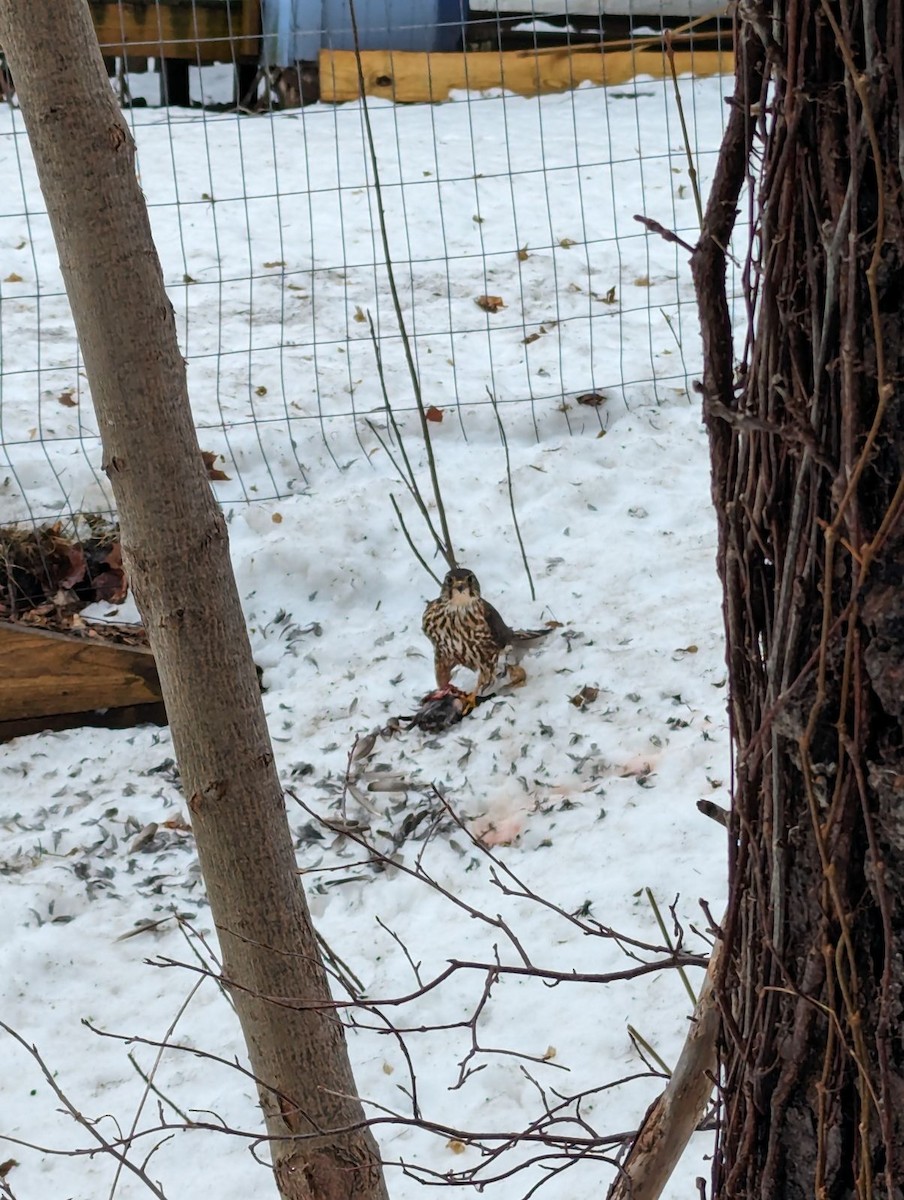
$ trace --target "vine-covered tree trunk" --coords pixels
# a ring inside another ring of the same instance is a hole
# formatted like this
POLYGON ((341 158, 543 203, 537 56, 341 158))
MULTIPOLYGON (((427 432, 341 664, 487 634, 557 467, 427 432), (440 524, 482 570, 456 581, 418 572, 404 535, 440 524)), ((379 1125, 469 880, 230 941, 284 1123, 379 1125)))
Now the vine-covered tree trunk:
POLYGON ((904 450, 904 6, 897 0, 749 0, 738 7, 736 90, 701 241, 693 259, 705 348, 704 413, 710 435, 728 652, 735 769, 725 950, 715 989, 721 1009, 720 1114, 713 1197, 765 1200, 904 1196, 904 450), (737 278, 747 300, 748 336, 734 339, 725 298, 725 250, 746 179, 752 224, 747 261, 737 278))
MULTIPOLYGON (((86 0, 0 0, 0 41, 9 60, 56 241, 103 440, 104 463, 116 497, 128 566, 157 663, 208 896, 220 941, 225 981, 231 986, 270 1135, 276 1181, 284 1200, 386 1200, 377 1147, 364 1117, 299 881, 292 842, 229 553, 226 524, 207 483, 189 406, 185 369, 134 163, 134 142, 109 87, 86 0)), ((199 1192, 203 1193, 203 1160, 198 1162, 199 1192)))

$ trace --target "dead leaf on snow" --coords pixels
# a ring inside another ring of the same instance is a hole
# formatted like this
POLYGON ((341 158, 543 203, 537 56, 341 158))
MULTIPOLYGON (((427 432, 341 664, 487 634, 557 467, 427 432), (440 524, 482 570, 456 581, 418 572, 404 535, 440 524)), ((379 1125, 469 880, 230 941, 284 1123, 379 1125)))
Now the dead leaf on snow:
POLYGON ((161 823, 162 827, 179 832, 191 832, 192 828, 190 824, 186 822, 184 818, 181 814, 177 814, 176 816, 169 818, 161 823))
POLYGON ((58 396, 58 402, 65 407, 78 407, 78 400, 74 398, 74 394, 71 389, 67 389, 58 396))
POLYGON ((430 406, 426 411, 425 416, 428 421, 439 423, 443 422, 444 414, 442 410, 434 406, 430 406))
POLYGON ((592 292, 591 295, 596 300, 607 305, 612 305, 616 303, 616 287, 612 286, 603 294, 592 292))
POLYGON ((366 322, 367 318, 361 306, 356 306, 354 311, 353 318, 356 322, 362 323, 366 322))
POLYGON ((220 456, 215 452, 202 450, 201 452, 208 479, 212 481, 227 481, 231 478, 219 468, 214 465, 220 456))
POLYGON ((577 396, 576 401, 580 405, 595 407, 599 407, 606 403, 606 398, 602 393, 594 392, 589 392, 577 396))
POLYGON ((455 1154, 462 1154, 466 1149, 466 1144, 459 1140, 452 1138, 447 1143, 447 1148, 451 1150, 455 1154))
POLYGON ((570 698, 570 703, 582 711, 583 711, 598 698, 599 692, 599 688, 592 685, 585 685, 580 691, 570 698))
POLYGON ((14 272, 13 271, 10 275, 5 278, 3 282, 10 283, 16 283, 24 281, 21 276, 14 272))
POLYGON ((494 295, 483 295, 475 298, 475 303, 485 311, 489 313, 495 313, 506 307, 502 297, 494 295))

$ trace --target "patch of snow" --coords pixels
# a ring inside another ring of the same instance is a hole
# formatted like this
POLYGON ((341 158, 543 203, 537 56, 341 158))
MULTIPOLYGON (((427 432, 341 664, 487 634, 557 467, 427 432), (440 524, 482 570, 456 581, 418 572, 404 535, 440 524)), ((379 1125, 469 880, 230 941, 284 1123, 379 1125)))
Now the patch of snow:
MULTIPOLYGON (((687 925, 703 925, 698 896, 720 913, 725 891, 725 831, 696 812, 699 797, 728 804, 725 678, 707 443, 687 379, 700 365, 687 264, 632 220, 639 211, 692 236, 695 215, 670 87, 654 81, 621 101, 592 88, 533 101, 469 96, 436 108, 371 103, 393 251, 426 397, 445 414, 431 429, 454 542, 507 622, 531 629, 552 618, 561 626, 524 660, 526 686, 485 704, 447 734, 379 736, 354 793, 342 794, 353 740, 411 711, 433 684, 431 648, 419 629, 423 605, 438 592, 402 539, 388 497, 395 494, 425 546, 392 464, 365 419, 386 426, 369 337, 356 312, 372 310, 380 331, 389 386, 421 478, 426 478, 386 288, 357 104, 248 119, 134 109, 141 177, 188 361, 192 402, 203 448, 225 455, 221 497, 281 777, 316 816, 360 821, 377 847, 411 869, 418 856, 444 895, 399 868, 361 868, 361 848, 288 803, 317 930, 373 998, 404 995, 417 985, 395 933, 426 981, 453 959, 519 962, 498 928, 468 917, 453 900, 507 921, 537 965, 574 973, 621 970, 630 960, 552 909, 501 891, 476 837, 539 897, 645 941, 661 940, 645 889, 687 925), (497 396, 508 437, 514 494, 537 598, 532 602, 511 523, 504 457, 486 387, 497 396), (483 294, 503 295, 507 309, 492 317, 473 302, 483 294), (605 397, 598 407, 576 402, 589 391, 605 397), (367 790, 394 776, 396 790, 367 790), (458 820, 439 806, 436 784, 458 820)), ((5 895, 0 994, 3 1019, 41 1052, 57 1083, 104 1134, 157 1122, 157 1099, 143 1093, 157 1051, 91 1031, 160 1040, 179 1016, 154 1084, 181 1111, 256 1133, 261 1127, 253 1089, 237 1071, 191 1051, 246 1061, 236 1018, 211 978, 187 1001, 197 976, 147 960, 209 961, 216 946, 167 729, 83 729, 21 738, 0 747, 0 867, 5 895)), ((455 1087, 470 1044, 468 1029, 410 1035, 424 1116, 457 1129, 518 1130, 538 1115, 540 1087, 576 1093, 631 1074, 641 1078, 588 1100, 584 1114, 600 1132, 634 1128, 657 1091, 626 1030, 631 1023, 670 1064, 686 1036, 689 1000, 676 973, 666 972, 607 986, 501 979, 481 1018, 480 1043, 531 1057, 478 1053, 462 1086, 455 1087)), ((106 506, 96 432, 49 232, 19 116, 0 109, 0 176, 21 182, 0 195, 5 506, 16 515, 106 506), (61 408, 56 393, 71 385, 80 403, 61 408)), ((149 1172, 172 1198, 204 1186, 224 1200, 272 1187, 242 1141, 200 1130, 175 1135, 154 1154, 149 1172)), ((0 1133, 57 1150, 89 1146, 22 1047, 5 1038, 0 1133)), ((19 1200, 109 1195, 116 1166, 105 1155, 62 1157, 13 1145, 10 1184, 19 1200)), ((394 1039, 359 1027, 348 1035, 359 1089, 367 1100, 410 1115, 404 1060, 394 1039)), ((378 1131, 385 1158, 445 1171, 479 1163, 477 1152, 415 1128, 382 1124, 378 1131)), ((681 81, 705 186, 719 148, 725 80, 681 81)), ((404 1014, 407 1025, 459 1022, 479 1001, 484 978, 462 970, 404 1014)), ((604 1187, 613 1168, 591 1162, 545 1184, 548 1200, 604 1187)), ((710 1141, 698 1136, 668 1188, 667 1200, 689 1195, 710 1141)), ((494 1198, 518 1200, 538 1177, 533 1167, 490 1188, 494 1198)), ((393 1200, 421 1195, 418 1183, 389 1167, 393 1200)), ((122 1200, 147 1194, 138 1179, 123 1173, 114 1194, 122 1200)), ((149 1136, 132 1150, 138 1162, 155 1142, 149 1136)))

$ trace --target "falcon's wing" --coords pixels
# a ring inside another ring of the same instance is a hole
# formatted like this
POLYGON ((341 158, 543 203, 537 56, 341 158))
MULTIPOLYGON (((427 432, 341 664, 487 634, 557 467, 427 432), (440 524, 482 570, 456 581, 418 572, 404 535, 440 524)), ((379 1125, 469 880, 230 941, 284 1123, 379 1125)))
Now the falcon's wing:
POLYGON ((481 600, 483 612, 496 646, 501 649, 511 644, 515 635, 513 630, 508 626, 495 608, 485 600, 481 600))
POLYGON ((433 600, 427 604, 422 617, 422 630, 431 641, 435 641, 436 627, 442 611, 440 600, 433 600))

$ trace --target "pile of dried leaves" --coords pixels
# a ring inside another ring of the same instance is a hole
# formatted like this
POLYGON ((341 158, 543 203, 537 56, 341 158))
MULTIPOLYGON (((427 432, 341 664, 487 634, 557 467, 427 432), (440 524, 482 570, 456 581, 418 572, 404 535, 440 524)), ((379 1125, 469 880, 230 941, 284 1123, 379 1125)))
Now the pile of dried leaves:
POLYGON ((37 527, 20 525, 0 527, 0 619, 41 627, 141 644, 146 641, 143 631, 133 626, 89 625, 78 616, 81 609, 94 602, 123 603, 128 593, 128 583, 123 567, 118 527, 95 514, 84 514, 75 521, 65 523, 61 521, 37 527))

